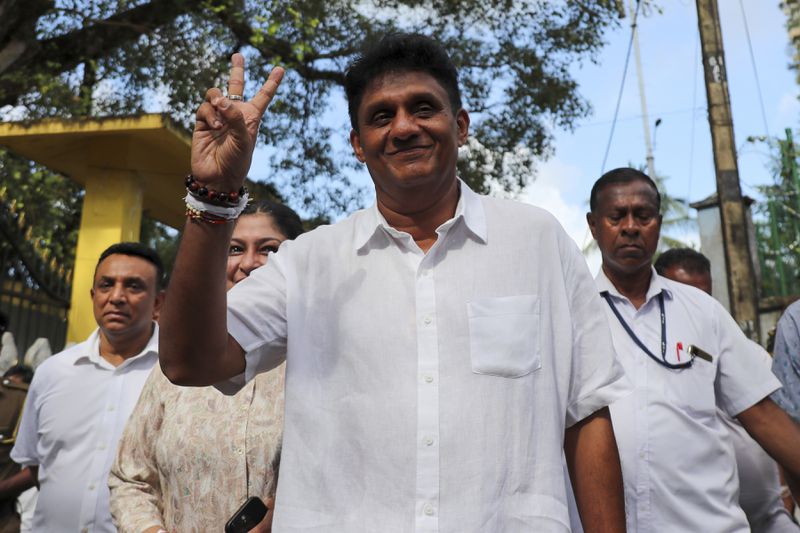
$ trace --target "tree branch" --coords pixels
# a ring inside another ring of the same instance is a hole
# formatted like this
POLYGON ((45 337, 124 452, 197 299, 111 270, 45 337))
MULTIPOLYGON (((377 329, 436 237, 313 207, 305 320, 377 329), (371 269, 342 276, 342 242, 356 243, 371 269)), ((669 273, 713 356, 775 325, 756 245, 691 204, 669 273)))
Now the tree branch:
MULTIPOLYGON (((216 14, 221 23, 229 29, 240 42, 247 43, 256 48, 264 59, 270 62, 274 62, 274 58, 280 57, 286 66, 293 69, 305 79, 323 81, 331 81, 340 85, 344 84, 344 74, 337 70, 320 69, 311 65, 318 57, 313 53, 307 54, 303 61, 297 61, 292 45, 288 41, 265 35, 260 37, 261 43, 254 44, 255 31, 241 15, 242 10, 228 8, 217 10, 216 14)), ((331 57, 328 53, 327 57, 331 57)))
MULTIPOLYGON (((140 5, 74 31, 37 42, 33 33, 27 34, 23 51, 4 67, 0 62, 0 105, 14 104, 20 95, 33 89, 37 79, 44 77, 53 77, 72 70, 85 61, 98 59, 119 47, 131 42, 161 26, 169 23, 182 14, 201 9, 201 2, 197 0, 153 0, 148 3, 140 5)), ((39 10, 45 2, 39 0, 39 10)), ((4 7, 8 2, 3 2, 0 7, 4 7)), ((0 51, 1 59, 5 48, 0 51)), ((53 3, 47 2, 51 8, 53 3)))

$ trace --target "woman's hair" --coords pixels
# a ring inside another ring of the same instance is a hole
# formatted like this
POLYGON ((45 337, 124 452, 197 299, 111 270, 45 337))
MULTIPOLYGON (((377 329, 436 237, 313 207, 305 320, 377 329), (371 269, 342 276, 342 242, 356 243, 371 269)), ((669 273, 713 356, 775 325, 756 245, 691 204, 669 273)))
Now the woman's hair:
POLYGON ((299 216, 294 210, 282 204, 268 200, 262 200, 249 203, 242 213, 242 215, 263 214, 269 215, 275 223, 280 231, 290 240, 294 239, 305 231, 299 216))

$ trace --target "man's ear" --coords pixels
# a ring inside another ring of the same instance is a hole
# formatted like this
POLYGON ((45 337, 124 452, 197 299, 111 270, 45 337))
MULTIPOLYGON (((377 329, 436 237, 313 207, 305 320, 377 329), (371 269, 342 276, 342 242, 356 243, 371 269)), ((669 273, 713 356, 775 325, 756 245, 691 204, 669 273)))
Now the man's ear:
POLYGON ((360 138, 358 134, 355 129, 351 129, 350 136, 350 142, 353 149, 355 155, 359 162, 364 163, 365 161, 363 150, 360 142, 360 138))
POLYGON ((158 321, 160 317, 160 313, 165 299, 166 294, 166 290, 159 290, 156 295, 153 311, 153 320, 158 321))
POLYGON ((464 145, 467 141, 470 121, 469 115, 466 110, 462 108, 457 112, 456 117, 456 122, 458 130, 458 146, 460 147, 464 145))
POLYGON ((595 231, 596 227, 596 220, 593 213, 591 212, 587 212, 586 215, 586 220, 592 235, 593 239, 597 240, 596 239, 595 231))

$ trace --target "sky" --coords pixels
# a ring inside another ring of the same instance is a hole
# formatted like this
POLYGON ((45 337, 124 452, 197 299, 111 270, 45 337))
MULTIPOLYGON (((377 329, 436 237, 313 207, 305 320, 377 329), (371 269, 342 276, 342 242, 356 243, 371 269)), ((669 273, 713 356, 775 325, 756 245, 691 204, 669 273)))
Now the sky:
MULTIPOLYGON (((667 177, 666 186, 668 194, 694 202, 715 192, 716 186, 700 54, 695 2, 688 0, 661 0, 662 14, 653 13, 641 18, 639 24, 642 69, 651 133, 655 137, 654 158, 656 173, 667 177), (655 132, 653 126, 658 117, 662 122, 655 132)), ((720 14, 740 175, 743 193, 758 198, 757 185, 773 182, 769 150, 764 143, 747 143, 748 136, 781 135, 786 127, 795 128, 800 110, 795 73, 788 68, 791 53, 784 15, 776 0, 731 0, 719 0, 720 14), (743 6, 758 76, 754 73, 742 11, 743 6), (761 113, 758 86, 760 85, 765 113, 761 113)), ((600 175, 620 87, 630 34, 630 19, 625 19, 619 28, 607 35, 608 44, 600 54, 597 65, 589 64, 574 72, 582 94, 593 105, 593 113, 572 132, 558 130, 555 141, 556 155, 541 165, 536 181, 523 195, 522 200, 548 208, 580 246, 589 238, 585 221, 589 190, 600 175)), ((615 130, 605 170, 627 165, 645 166, 646 156, 640 99, 634 57, 632 52, 615 130)), ((688 230, 683 239, 698 245, 696 230, 688 230)), ((595 254, 586 258, 594 271, 599 264, 600 258, 595 254)))

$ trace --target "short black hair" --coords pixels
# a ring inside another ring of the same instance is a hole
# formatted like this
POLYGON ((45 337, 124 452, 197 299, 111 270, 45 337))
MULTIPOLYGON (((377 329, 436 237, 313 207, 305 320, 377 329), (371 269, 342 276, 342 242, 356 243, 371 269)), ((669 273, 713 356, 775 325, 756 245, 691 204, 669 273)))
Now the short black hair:
POLYGON ((31 367, 23 364, 18 364, 11 367, 3 374, 3 379, 8 378, 12 376, 19 375, 24 383, 29 384, 31 383, 33 377, 34 371, 31 367))
POLYGON ((701 253, 690 248, 675 248, 666 251, 660 254, 654 264, 654 267, 659 275, 663 275, 666 270, 673 267, 678 266, 685 270, 686 272, 694 274, 710 274, 711 268, 709 259, 701 253))
POLYGON ((277 226, 280 231, 290 240, 294 239, 305 231, 302 221, 296 212, 283 204, 267 200, 261 200, 248 204, 242 212, 242 216, 261 213, 270 216, 277 226))
POLYGON ((136 242, 122 242, 111 245, 101 253, 96 265, 94 275, 96 277, 98 267, 107 257, 116 254, 132 256, 141 258, 153 264, 156 269, 156 287, 159 291, 164 288, 164 268, 163 263, 158 253, 153 249, 143 244, 136 242))
POLYGON ((594 184, 591 190, 590 197, 590 211, 594 212, 597 206, 597 198, 600 192, 606 187, 613 184, 625 184, 637 181, 642 181, 650 185, 653 189, 656 195, 657 208, 660 213, 661 206, 661 195, 655 182, 645 173, 636 169, 628 167, 620 167, 607 172, 600 177, 594 184))
POLYGON ((384 74, 396 72, 423 72, 432 76, 445 89, 454 113, 462 108, 461 94, 459 90, 457 69, 443 46, 432 38, 416 33, 392 33, 386 35, 377 42, 367 43, 360 54, 346 70, 344 84, 348 105, 348 110, 352 128, 358 132, 357 114, 365 91, 370 82, 384 74))

